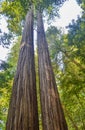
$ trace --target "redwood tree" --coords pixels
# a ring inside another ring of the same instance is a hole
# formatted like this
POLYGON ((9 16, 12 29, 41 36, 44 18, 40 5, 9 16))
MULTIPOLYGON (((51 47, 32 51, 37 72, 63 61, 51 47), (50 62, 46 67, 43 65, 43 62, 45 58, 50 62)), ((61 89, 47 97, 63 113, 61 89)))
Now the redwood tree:
POLYGON ((24 29, 21 42, 19 58, 17 68, 16 74, 14 80, 12 94, 10 103, 9 108, 7 121, 6 130, 39 130, 38 125, 38 115, 37 104, 36 87, 35 67, 34 60, 34 54, 33 37, 33 11, 34 10, 30 9, 26 17, 26 20, 24 29))
POLYGON ((46 130, 68 130, 66 122, 62 108, 58 92, 56 85, 56 83, 53 72, 50 59, 48 49, 48 47, 45 35, 43 23, 42 16, 42 14, 40 10, 38 11, 37 24, 37 38, 38 48, 39 70, 40 86, 41 105, 42 113, 42 117, 43 129, 46 130))
MULTIPOLYGON (((16 74, 14 80, 13 86, 12 95, 10 103, 7 121, 6 130, 38 130, 38 118, 37 105, 36 90, 36 86, 34 58, 33 36, 33 14, 31 9, 27 15, 26 20, 26 21, 23 33, 20 50, 19 60, 18 62, 16 74)), ((49 56, 48 49, 45 36, 41 14, 42 13, 39 13, 38 22, 38 39, 39 65, 40 87, 41 89, 41 97, 43 121, 44 130, 51 130, 62 129, 67 130, 67 128, 65 120, 60 102, 58 93, 53 73, 49 56)), ((58 5, 64 2, 65 0, 38 0, 32 0, 34 1, 28 0, 18 0, 19 4, 20 2, 24 11, 28 11, 28 5, 29 7, 32 3, 35 7, 35 9, 38 9, 38 6, 41 5, 43 10, 47 8, 47 7, 51 7, 56 3, 58 5)), ((17 0, 11 2, 9 1, 11 0, 7 0, 9 5, 9 3, 11 3, 8 7, 8 12, 7 14, 7 10, 3 10, 3 11, 8 17, 9 21, 13 20, 13 24, 15 22, 14 17, 16 17, 18 11, 14 11, 17 13, 11 17, 8 16, 12 15, 11 11, 9 11, 10 6, 13 7, 12 5, 14 5, 14 9, 17 2, 17 0)), ((7 6, 5 2, 4 7, 6 7, 7 6)), ((14 32, 15 31, 17 30, 14 28, 14 32)), ((21 12, 19 16, 21 17, 21 12)), ((21 20, 20 18, 19 22, 19 24, 21 20)), ((17 19, 19 18, 18 16, 17 19)), ((14 26, 13 27, 17 27, 15 26, 14 26)))

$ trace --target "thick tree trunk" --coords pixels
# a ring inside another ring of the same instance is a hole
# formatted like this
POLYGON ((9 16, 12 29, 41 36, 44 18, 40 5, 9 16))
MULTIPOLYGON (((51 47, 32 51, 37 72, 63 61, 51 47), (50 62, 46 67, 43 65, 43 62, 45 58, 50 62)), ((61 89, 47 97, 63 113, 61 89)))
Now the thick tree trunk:
POLYGON ((46 40, 44 29, 42 17, 42 14, 38 11, 37 31, 37 37, 38 47, 39 67, 40 86, 41 101, 42 115, 43 129, 46 130, 68 130, 66 122, 62 108, 59 97, 58 91, 57 89, 55 80, 52 68, 50 59, 48 50, 48 46, 46 40))
POLYGON ((35 70, 34 59, 34 55, 33 38, 33 12, 31 8, 27 15, 24 29, 21 43, 20 52, 17 68, 17 70, 14 81, 13 87, 11 100, 9 108, 8 116, 7 121, 6 130, 39 130, 38 125, 38 115, 37 104, 36 87, 35 70))

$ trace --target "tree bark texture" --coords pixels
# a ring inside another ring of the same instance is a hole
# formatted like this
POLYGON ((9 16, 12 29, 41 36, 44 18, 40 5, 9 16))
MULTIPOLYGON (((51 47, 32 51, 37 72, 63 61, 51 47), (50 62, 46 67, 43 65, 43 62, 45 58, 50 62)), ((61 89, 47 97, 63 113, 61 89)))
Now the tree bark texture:
POLYGON ((43 129, 46 130, 68 130, 66 122, 63 111, 60 101, 59 95, 58 92, 56 85, 56 84, 53 72, 50 59, 48 49, 48 47, 45 35, 43 22, 42 17, 42 12, 41 14, 38 10, 37 25, 37 34, 38 50, 38 54, 39 70, 40 86, 41 103, 42 115, 42 119, 43 129))
POLYGON ((36 81, 35 72, 34 55, 33 38, 33 11, 31 8, 30 11, 27 13, 25 25, 23 33, 22 38, 20 49, 19 60, 18 59, 17 71, 14 80, 12 94, 9 108, 7 121, 6 130, 39 130, 38 123, 38 111, 37 104, 36 87, 36 81))

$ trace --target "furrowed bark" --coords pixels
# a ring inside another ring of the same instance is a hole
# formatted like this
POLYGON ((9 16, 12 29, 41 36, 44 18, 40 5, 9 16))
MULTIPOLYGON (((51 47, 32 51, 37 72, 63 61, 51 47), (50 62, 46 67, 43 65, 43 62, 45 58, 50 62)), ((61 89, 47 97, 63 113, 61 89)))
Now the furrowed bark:
POLYGON ((37 38, 38 50, 38 54, 39 70, 40 86, 41 103, 42 113, 42 117, 43 129, 46 130, 68 130, 66 122, 63 111, 60 101, 59 95, 58 92, 56 85, 56 84, 53 72, 50 59, 49 54, 48 47, 45 35, 43 23, 42 16, 42 12, 41 14, 38 10, 37 23, 37 38))
POLYGON ((14 80, 13 86, 11 99, 9 107, 8 116, 7 121, 6 130, 39 130, 38 123, 38 115, 37 104, 36 87, 35 67, 34 60, 34 54, 33 37, 33 11, 31 8, 28 13, 27 13, 25 25, 23 32, 21 44, 20 49, 19 59, 18 62, 16 74, 14 80))

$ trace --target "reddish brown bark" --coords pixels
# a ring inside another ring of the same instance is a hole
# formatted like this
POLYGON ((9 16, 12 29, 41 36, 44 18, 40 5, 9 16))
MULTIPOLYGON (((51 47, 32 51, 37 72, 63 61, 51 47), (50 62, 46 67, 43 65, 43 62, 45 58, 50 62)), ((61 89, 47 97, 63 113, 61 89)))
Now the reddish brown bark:
POLYGON ((45 35, 43 23, 42 16, 42 14, 38 11, 37 31, 37 36, 38 48, 39 66, 39 70, 40 86, 41 103, 42 112, 42 116, 43 128, 45 130, 68 130, 66 122, 62 108, 59 97, 58 91, 57 89, 55 80, 52 68, 50 59, 48 49, 48 47, 45 35))
POLYGON ((19 57, 17 68, 17 71, 14 80, 12 93, 11 100, 9 108, 8 116, 7 121, 6 130, 39 130, 38 125, 38 115, 37 104, 36 87, 35 70, 34 59, 34 55, 33 38, 33 12, 31 8, 28 14, 27 13, 25 25, 22 38, 19 57))

